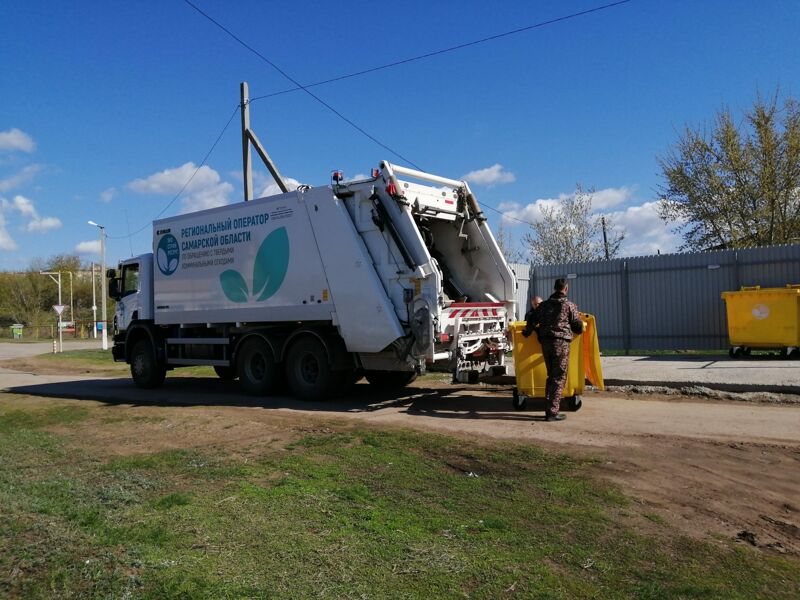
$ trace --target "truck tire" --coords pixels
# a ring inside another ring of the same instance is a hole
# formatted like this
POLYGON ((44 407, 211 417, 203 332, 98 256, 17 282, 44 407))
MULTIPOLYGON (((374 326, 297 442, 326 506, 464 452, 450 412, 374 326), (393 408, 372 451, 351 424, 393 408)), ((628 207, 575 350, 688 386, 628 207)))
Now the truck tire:
POLYGON ((159 387, 163 384, 166 374, 166 369, 164 365, 159 364, 156 359, 154 349, 149 340, 140 340, 134 346, 131 353, 130 362, 131 375, 135 384, 140 388, 145 389, 151 389, 159 387))
POLYGON ((399 389, 413 382, 417 377, 417 373, 413 371, 366 371, 365 376, 368 382, 375 387, 383 389, 399 389))
POLYGON ((333 395, 342 384, 347 373, 346 371, 333 371, 330 366, 326 349, 318 339, 308 336, 301 336, 292 343, 286 356, 285 366, 288 383, 293 395, 299 399, 309 401, 317 401, 324 400, 333 395))
POLYGON ((236 379, 238 375, 235 368, 231 366, 213 366, 214 370, 216 374, 220 379, 228 381, 236 379))
POLYGON ((255 337, 243 342, 242 346, 237 352, 237 362, 236 371, 242 388, 246 394, 257 396, 267 395, 276 391, 280 382, 281 376, 280 369, 275 360, 272 350, 265 340, 255 337))

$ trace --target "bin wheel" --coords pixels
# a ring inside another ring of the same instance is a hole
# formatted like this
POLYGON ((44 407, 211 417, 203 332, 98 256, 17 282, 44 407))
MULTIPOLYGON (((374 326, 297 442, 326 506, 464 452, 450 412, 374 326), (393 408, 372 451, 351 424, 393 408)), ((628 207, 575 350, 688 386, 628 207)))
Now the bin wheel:
POLYGON ((575 395, 565 399, 566 401, 566 409, 571 412, 577 412, 582 406, 582 397, 579 395, 575 395))
POLYGON ((781 359, 787 359, 789 355, 789 353, 788 348, 781 348, 780 351, 779 355, 781 359))
POLYGON ((732 347, 729 351, 729 355, 730 357, 735 359, 740 358, 743 354, 743 349, 740 347, 732 347))
POLYGON ((794 348, 790 353, 790 358, 795 360, 800 358, 800 348, 794 348))
POLYGON ((525 396, 519 394, 519 391, 515 388, 513 391, 513 398, 512 402, 514 410, 524 410, 527 404, 527 400, 525 396))
POLYGON ((743 347, 742 350, 743 356, 750 358, 752 352, 752 348, 748 347, 743 347))

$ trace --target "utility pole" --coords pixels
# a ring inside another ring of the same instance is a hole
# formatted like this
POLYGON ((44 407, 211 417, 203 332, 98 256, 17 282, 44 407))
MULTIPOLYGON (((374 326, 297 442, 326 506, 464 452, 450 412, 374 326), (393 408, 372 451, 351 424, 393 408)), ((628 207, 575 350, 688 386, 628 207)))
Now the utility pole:
POLYGON ((250 128, 249 111, 249 100, 248 85, 245 81, 240 84, 241 118, 242 129, 243 171, 244 180, 243 182, 245 202, 252 200, 253 189, 252 170, 250 143, 247 134, 250 128))
POLYGON ((73 274, 71 271, 67 271, 70 278, 70 316, 72 323, 73 333, 73 337, 76 337, 77 330, 76 323, 74 315, 73 292, 73 274))
MULTIPOLYGON (((58 285, 58 304, 62 311, 63 309, 62 304, 61 281, 61 272, 40 272, 40 274, 47 275, 58 285)), ((62 320, 61 316, 62 312, 58 312, 58 325, 59 347, 59 352, 63 352, 62 320)))
POLYGON ((88 221, 88 224, 96 227, 100 229, 101 258, 101 285, 102 319, 102 332, 101 336, 102 342, 102 350, 108 350, 107 331, 107 306, 106 273, 106 234, 105 227, 100 225, 93 221, 88 221))
POLYGON ((608 247, 607 232, 606 221, 604 216, 602 216, 601 219, 603 237, 605 257, 606 261, 610 259, 609 246, 608 247))
POLYGON ((240 100, 242 132, 243 172, 244 202, 253 200, 252 164, 250 143, 252 144, 264 164, 283 193, 290 191, 273 161, 250 126, 248 87, 247 82, 241 82, 240 87, 240 100))
POLYGON ((95 264, 93 261, 91 264, 92 290, 93 294, 92 313, 93 311, 93 338, 96 339, 97 337, 97 314, 95 280, 95 264))

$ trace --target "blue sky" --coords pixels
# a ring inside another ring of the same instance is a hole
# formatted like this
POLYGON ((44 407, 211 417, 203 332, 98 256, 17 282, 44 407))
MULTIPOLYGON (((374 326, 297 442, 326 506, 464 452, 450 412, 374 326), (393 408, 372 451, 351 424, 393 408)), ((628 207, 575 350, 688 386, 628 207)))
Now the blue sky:
MULTIPOLYGON (((596 205, 627 228, 626 255, 675 250, 680 240, 656 217, 654 201, 660 179, 656 156, 665 150, 685 123, 699 124, 724 105, 739 113, 761 92, 800 95, 800 3, 793 1, 677 1, 636 0, 615 8, 365 76, 314 88, 316 93, 370 133, 428 171, 455 178, 470 174, 478 200, 524 220, 536 219, 538 205, 573 190, 576 183, 599 190, 596 205)), ((97 260, 97 231, 85 223, 89 218, 107 226, 110 261, 150 250, 150 223, 194 171, 237 105, 239 81, 248 80, 252 97, 292 87, 286 80, 180 0, 139 2, 95 1, 60 3, 29 0, 4 5, 0 32, 0 269, 22 269, 34 258, 79 251, 86 260, 97 260)), ((409 57, 597 6, 604 1, 472 2, 405 2, 387 8, 376 2, 237 2, 195 0, 197 4, 304 84, 409 57)), ((285 176, 313 185, 328 183, 330 170, 341 169, 348 175, 366 173, 382 159, 401 162, 299 91, 252 103, 252 124, 285 176)), ((236 117, 207 163, 166 214, 241 200, 241 142, 236 117)), ((506 220, 509 231, 519 238, 526 226, 506 220)), ((267 176, 256 177, 260 191, 268 187, 267 176)), ((489 213, 495 227, 502 217, 489 213)))

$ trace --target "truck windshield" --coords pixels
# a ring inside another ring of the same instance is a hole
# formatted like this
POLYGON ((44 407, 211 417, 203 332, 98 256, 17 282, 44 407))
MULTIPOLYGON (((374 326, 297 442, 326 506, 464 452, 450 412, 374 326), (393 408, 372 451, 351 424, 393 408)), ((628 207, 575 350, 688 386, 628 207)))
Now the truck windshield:
POLYGON ((124 296, 138 292, 139 280, 139 266, 138 263, 136 264, 123 265, 122 282, 122 296, 124 296))

